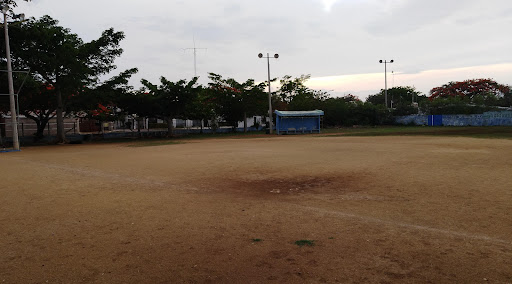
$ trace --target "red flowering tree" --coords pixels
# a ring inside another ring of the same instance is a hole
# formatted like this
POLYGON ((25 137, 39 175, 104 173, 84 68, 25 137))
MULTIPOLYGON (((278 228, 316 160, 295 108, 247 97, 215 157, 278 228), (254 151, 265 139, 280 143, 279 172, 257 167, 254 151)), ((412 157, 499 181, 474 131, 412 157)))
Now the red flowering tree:
POLYGON ((132 75, 138 72, 138 68, 133 68, 124 71, 94 86, 84 86, 77 92, 69 96, 67 99, 69 103, 67 108, 73 113, 78 114, 79 117, 87 117, 101 121, 112 121, 118 119, 116 110, 118 109, 124 96, 132 93, 133 87, 128 84, 128 81, 132 75))
POLYGON ((98 108, 94 110, 91 111, 91 115, 92 117, 102 121, 104 120, 108 120, 107 117, 112 113, 113 113, 111 105, 110 108, 109 108, 105 106, 100 103, 98 103, 98 108), (100 117, 102 118, 99 118, 100 117))
POLYGON ((482 105, 495 105, 499 103, 500 99, 510 94, 510 87, 505 85, 500 84, 491 79, 472 79, 458 82, 450 82, 439 87, 433 88, 430 92, 430 96, 429 98, 431 101, 439 98, 459 98, 465 100, 470 103, 482 105))
POLYGON ((430 92, 429 100, 421 107, 427 112, 433 114, 466 114, 481 113, 495 109, 498 106, 510 106, 510 98, 511 94, 509 86, 500 84, 491 79, 473 79, 457 82, 450 82, 439 87, 433 88, 430 92))

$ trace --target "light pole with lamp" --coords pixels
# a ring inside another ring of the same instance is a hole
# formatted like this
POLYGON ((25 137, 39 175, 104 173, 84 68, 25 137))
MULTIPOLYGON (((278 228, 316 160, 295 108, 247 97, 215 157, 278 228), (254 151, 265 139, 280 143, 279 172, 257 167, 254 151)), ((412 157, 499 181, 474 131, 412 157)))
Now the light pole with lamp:
MULTIPOLYGON (((12 129, 13 149, 19 152, 20 148, 18 135, 18 131, 17 114, 14 93, 11 59, 9 39, 8 31, 7 12, 9 11, 9 7, 5 4, 2 8, 3 17, 4 21, 4 30, 6 50, 7 66, 8 79, 8 83, 10 102, 10 110, 12 122, 12 129)), ((22 22, 24 19, 24 14, 20 14, 13 17, 21 20, 22 22)))
MULTIPOLYGON (((270 76, 270 68, 269 59, 271 58, 267 52, 267 57, 264 57, 262 53, 259 53, 258 56, 260 58, 267 58, 268 74, 268 93, 269 113, 269 134, 272 134, 273 122, 273 118, 271 100, 271 95, 270 76)), ((279 59, 279 55, 278 54, 274 54, 273 58, 279 59)))
POLYGON ((389 62, 385 60, 383 61, 384 60, 379 60, 379 63, 384 63, 385 65, 385 101, 386 109, 388 108, 387 97, 387 64, 389 63, 393 63, 394 61, 395 60, 390 60, 389 62))

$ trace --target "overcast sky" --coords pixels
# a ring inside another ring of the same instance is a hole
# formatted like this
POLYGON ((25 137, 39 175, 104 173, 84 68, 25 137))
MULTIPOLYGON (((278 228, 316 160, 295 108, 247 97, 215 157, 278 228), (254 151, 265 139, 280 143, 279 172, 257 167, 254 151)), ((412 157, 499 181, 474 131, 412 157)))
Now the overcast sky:
POLYGON ((451 81, 479 78, 493 78, 500 83, 512 85, 512 38, 509 31, 512 26, 512 0, 271 0, 147 0, 143 1, 125 0, 33 0, 29 4, 19 0, 15 12, 38 18, 46 14, 60 21, 60 25, 69 28, 86 42, 98 38, 103 30, 110 28, 125 32, 126 38, 122 43, 124 53, 116 62, 119 71, 133 67, 140 68, 131 83, 138 88, 141 77, 156 83, 161 75, 170 80, 191 79, 194 75, 194 58, 193 47, 206 49, 197 49, 197 73, 203 84, 207 83, 207 73, 212 72, 241 81, 251 78, 261 82, 267 78, 267 61, 257 57, 258 53, 280 54, 279 59, 270 59, 271 77, 310 75, 309 87, 331 91, 334 96, 352 93, 363 99, 370 94, 374 94, 384 87, 384 64, 379 64, 379 60, 395 60, 387 66, 389 86, 413 86, 425 94, 432 88, 451 81))

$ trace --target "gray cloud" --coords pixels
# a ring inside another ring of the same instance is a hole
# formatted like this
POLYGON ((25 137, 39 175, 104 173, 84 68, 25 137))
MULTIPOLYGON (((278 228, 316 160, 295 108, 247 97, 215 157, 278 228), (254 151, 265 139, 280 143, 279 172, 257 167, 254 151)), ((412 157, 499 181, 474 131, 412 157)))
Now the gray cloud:
POLYGON ((125 52, 118 62, 119 69, 139 67, 140 71, 135 81, 142 77, 150 79, 164 75, 170 80, 186 78, 193 76, 193 54, 182 49, 192 47, 194 37, 197 46, 209 49, 197 53, 198 72, 205 78, 207 72, 215 72, 241 80, 249 78, 264 80, 266 76, 266 62, 256 57, 259 52, 279 53, 281 58, 272 62, 271 69, 273 76, 309 74, 316 76, 329 76, 381 72, 384 67, 377 63, 379 59, 394 59, 393 70, 401 72, 419 72, 430 69, 453 68, 497 63, 512 62, 510 50, 512 40, 508 35, 508 28, 512 23, 512 2, 507 0, 476 1, 410 0, 338 0, 327 12, 321 0, 264 0, 256 1, 214 0, 210 1, 192 0, 185 1, 147 0, 142 4, 138 1, 112 0, 106 1, 92 0, 75 2, 71 6, 67 0, 38 0, 28 3, 20 2, 18 10, 36 18, 48 13, 86 40, 95 39, 103 30, 112 26, 117 30, 125 31, 127 37, 122 44, 125 52))
MULTIPOLYGON (((381 11, 378 16, 369 23, 366 27, 367 31, 374 35, 381 36, 386 36, 413 32, 423 28, 426 28, 432 24, 436 24, 453 15, 456 11, 461 9, 461 3, 456 1, 434 0, 425 1, 423 0, 410 0, 406 1, 401 1, 396 7, 392 7, 385 11, 381 11)), ((465 1, 464 6, 469 5, 471 1, 465 1)))

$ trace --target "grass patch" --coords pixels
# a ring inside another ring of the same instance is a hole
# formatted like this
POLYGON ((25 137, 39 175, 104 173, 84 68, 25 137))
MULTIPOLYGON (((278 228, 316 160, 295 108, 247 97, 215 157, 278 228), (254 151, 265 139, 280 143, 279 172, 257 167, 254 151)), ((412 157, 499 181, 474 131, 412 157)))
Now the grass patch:
POLYGON ((304 246, 313 246, 315 245, 315 241, 313 240, 297 240, 299 241, 295 241, 295 244, 301 247, 304 246))
POLYGON ((186 143, 182 141, 164 140, 152 140, 154 141, 148 140, 144 140, 146 141, 138 141, 134 144, 128 145, 128 147, 147 147, 156 146, 171 145, 180 144, 184 144, 186 143))
MULTIPOLYGON (((308 135, 302 137, 329 137, 352 136, 368 137, 375 136, 430 136, 463 137, 493 139, 512 139, 512 126, 492 126, 484 127, 466 126, 462 127, 444 126, 437 127, 425 126, 369 126, 365 127, 356 127, 328 128, 322 129, 320 134, 308 135)), ((169 145, 181 144, 196 140, 211 139, 244 139, 267 138, 279 137, 276 135, 271 135, 265 134, 265 131, 253 131, 245 133, 241 132, 231 133, 178 134, 173 137, 132 137, 100 138, 101 135, 92 136, 82 141, 87 144, 113 144, 117 143, 126 144, 127 147, 145 147, 169 145)), ((22 141, 22 147, 33 146, 48 146, 48 140, 43 140, 37 143, 22 141)), ((298 135, 294 137, 299 137, 303 135, 298 135)))
POLYGON ((252 242, 262 242, 263 240, 258 238, 254 238, 253 237, 252 242))
POLYGON ((250 131, 248 132, 238 132, 218 133, 214 133, 192 134, 186 134, 182 135, 177 139, 193 139, 191 140, 200 139, 198 140, 205 139, 237 139, 260 138, 264 138, 270 136, 265 134, 265 131, 250 131))
POLYGON ((506 126, 471 127, 471 126, 460 127, 444 126, 439 127, 419 126, 380 126, 379 127, 351 128, 327 129, 322 131, 323 136, 422 136, 449 136, 462 137, 483 138, 506 139, 512 139, 512 127, 506 126))

